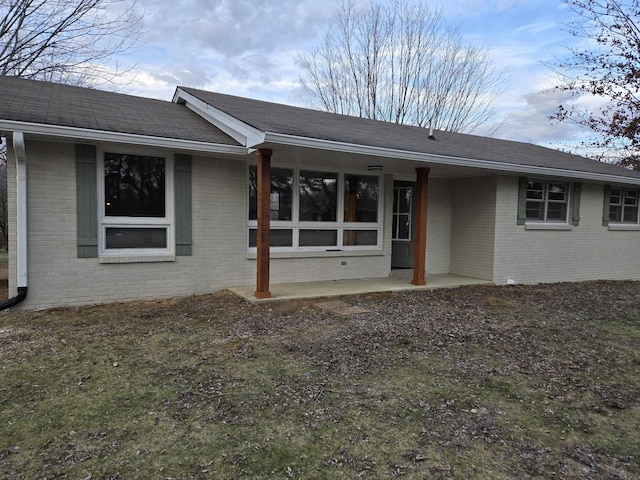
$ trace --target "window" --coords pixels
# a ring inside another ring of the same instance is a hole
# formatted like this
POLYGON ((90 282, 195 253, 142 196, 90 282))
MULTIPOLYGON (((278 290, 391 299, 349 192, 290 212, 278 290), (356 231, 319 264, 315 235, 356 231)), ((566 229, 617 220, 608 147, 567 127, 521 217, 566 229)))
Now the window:
POLYGON ((337 189, 338 177, 336 173, 328 173, 305 171, 301 171, 299 179, 299 196, 300 202, 299 221, 337 221, 337 189))
POLYGON ((553 222, 567 222, 568 200, 568 183, 537 180, 527 180, 526 191, 526 221, 553 222))
POLYGON ((101 230, 100 253, 105 254, 171 254, 173 249, 171 213, 167 207, 172 204, 172 184, 169 178, 171 171, 171 160, 163 157, 109 152, 105 152, 101 167, 102 176, 101 221, 101 230))
POLYGON ((408 241, 411 240, 411 228, 412 214, 411 209, 412 203, 411 199, 412 195, 412 187, 399 187, 394 189, 393 219, 392 232, 392 240, 408 241))
POLYGON ((357 227, 363 224, 375 225, 378 221, 379 215, 379 177, 366 175, 344 174, 344 200, 343 219, 345 224, 351 226, 343 231, 343 246, 376 246, 378 242, 378 231, 369 229, 358 229, 357 227))
MULTIPOLYGON (((271 220, 292 220, 293 179, 293 171, 290 169, 271 168, 271 191, 270 202, 271 220)), ((249 220, 257 220, 257 167, 251 167, 249 171, 249 220)))
POLYGON ((638 219, 639 204, 638 201, 638 190, 615 187, 611 187, 609 195, 609 223, 632 224, 638 224, 638 219))
MULTIPOLYGON (((326 171, 285 168, 271 168, 271 194, 270 198, 271 212, 271 228, 270 232, 271 247, 292 250, 331 250, 369 248, 379 248, 381 223, 380 180, 378 176, 326 171)), ((257 243, 257 167, 249 166, 249 177, 248 248, 255 248, 257 243)))

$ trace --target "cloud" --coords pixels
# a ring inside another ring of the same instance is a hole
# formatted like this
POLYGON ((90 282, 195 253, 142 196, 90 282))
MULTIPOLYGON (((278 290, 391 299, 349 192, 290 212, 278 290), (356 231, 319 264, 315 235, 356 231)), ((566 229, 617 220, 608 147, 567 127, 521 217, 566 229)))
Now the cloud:
POLYGON ((257 98, 257 94, 266 94, 265 100, 290 102, 298 88, 299 67, 296 62, 299 54, 310 49, 319 42, 337 7, 337 2, 326 3, 315 0, 139 0, 145 10, 145 47, 129 59, 135 61, 140 85, 134 84, 135 93, 142 93, 161 98, 167 98, 168 85, 185 85, 197 88, 213 88, 224 93, 245 94, 257 98))
POLYGON ((579 143, 587 137, 589 133, 585 128, 570 122, 562 122, 552 121, 548 118, 555 113, 559 105, 576 102, 567 92, 548 90, 523 95, 523 105, 507 114, 504 128, 500 132, 500 137, 548 146, 553 146, 557 148, 564 147, 568 148, 579 143))
POLYGON ((174 39, 176 49, 181 49, 185 55, 216 54, 228 57, 236 57, 251 52, 270 52, 292 42, 300 44, 314 39, 321 33, 333 14, 334 4, 328 8, 326 3, 312 0, 184 0, 177 2, 173 0, 141 0, 148 12, 146 20, 149 32, 148 37, 149 42, 170 38, 174 39))

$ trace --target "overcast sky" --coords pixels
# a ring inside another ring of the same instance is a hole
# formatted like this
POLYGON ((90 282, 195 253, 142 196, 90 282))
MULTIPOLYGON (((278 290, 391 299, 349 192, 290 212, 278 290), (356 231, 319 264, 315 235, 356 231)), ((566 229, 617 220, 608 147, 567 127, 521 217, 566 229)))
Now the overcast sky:
MULTIPOLYGON (((319 45, 337 7, 337 0, 138 0, 145 13, 144 45, 122 63, 135 62, 135 79, 128 89, 131 93, 170 100, 177 84, 264 100, 303 106, 298 81, 301 71, 297 63, 298 55, 319 45)), ((540 93, 553 86, 552 73, 544 64, 567 53, 566 47, 577 42, 563 28, 569 18, 567 10, 559 0, 435 0, 430 5, 441 7, 447 21, 456 26, 467 41, 490 50, 494 62, 507 76, 504 92, 498 100, 500 115, 495 122, 503 125, 498 133, 500 137, 552 146, 573 143, 582 132, 572 125, 551 125, 547 118, 563 99, 556 93, 540 93)))

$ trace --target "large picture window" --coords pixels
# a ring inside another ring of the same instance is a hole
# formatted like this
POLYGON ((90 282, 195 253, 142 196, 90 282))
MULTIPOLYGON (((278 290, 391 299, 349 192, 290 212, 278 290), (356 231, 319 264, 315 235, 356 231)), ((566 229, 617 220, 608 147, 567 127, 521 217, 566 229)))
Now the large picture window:
MULTIPOLYGON (((271 212, 271 247, 289 250, 333 250, 367 248, 380 248, 381 222, 380 177, 371 175, 299 169, 271 168, 271 194, 270 198, 271 212)), ((255 248, 257 240, 257 167, 249 166, 249 177, 248 248, 255 248)))
POLYGON ((329 173, 306 171, 300 171, 299 182, 299 196, 300 202, 299 221, 326 221, 333 222, 337 220, 337 199, 338 193, 337 189, 338 177, 337 173, 329 173))
POLYGON ((168 179, 170 160, 162 157, 110 152, 105 152, 101 166, 102 176, 102 193, 101 254, 152 253, 171 253, 171 216, 167 210, 171 190, 168 179))
MULTIPOLYGON (((271 220, 282 220, 286 221, 292 219, 293 179, 293 172, 291 169, 271 168, 271 189, 270 204, 271 220)), ((257 167, 251 166, 249 170, 249 220, 257 220, 257 167)))
POLYGON ((105 205, 105 216, 144 217, 165 217, 165 159, 158 157, 105 153, 104 163, 105 205))

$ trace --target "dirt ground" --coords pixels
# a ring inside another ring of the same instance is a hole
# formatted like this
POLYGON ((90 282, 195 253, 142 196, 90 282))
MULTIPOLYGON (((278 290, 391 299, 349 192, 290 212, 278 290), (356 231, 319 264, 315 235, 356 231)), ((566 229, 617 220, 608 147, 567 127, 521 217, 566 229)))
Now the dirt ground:
POLYGON ((6 263, 0 266, 0 301, 8 298, 8 264, 6 263))
POLYGON ((0 320, 0 478, 337 478, 493 479, 540 478, 599 480, 640 480, 640 282, 585 282, 527 286, 487 286, 346 296, 338 298, 251 304, 228 292, 175 299, 27 312, 2 312, 0 320))

